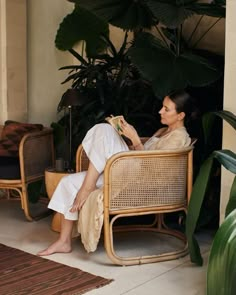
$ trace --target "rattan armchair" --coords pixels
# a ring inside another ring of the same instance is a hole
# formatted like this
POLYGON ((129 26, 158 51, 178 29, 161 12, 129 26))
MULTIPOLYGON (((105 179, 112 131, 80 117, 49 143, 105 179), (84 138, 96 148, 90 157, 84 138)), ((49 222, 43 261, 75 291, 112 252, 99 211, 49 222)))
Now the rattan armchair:
MULTIPOLYGON (((167 227, 164 221, 164 217, 165 213, 181 211, 187 212, 188 204, 192 188, 192 158, 193 146, 177 150, 161 151, 132 151, 119 153, 111 157, 107 162, 104 172, 104 185, 103 189, 104 199, 104 244, 108 256, 116 265, 131 265, 156 262, 175 259, 188 254, 188 248, 186 238, 183 232, 171 229, 167 227), (160 253, 157 245, 157 254, 151 255, 132 257, 122 257, 117 254, 114 248, 114 240, 113 235, 115 231, 139 231, 143 236, 146 231, 156 232, 159 236, 163 234, 173 237, 181 242, 181 247, 171 251, 160 253), (154 222, 149 225, 131 225, 119 226, 115 224, 118 219, 131 216, 142 216, 145 215, 151 215, 156 217, 154 222)), ((76 167, 77 171, 87 170, 88 160, 82 146, 77 149, 76 162, 76 167)))
MULTIPOLYGON (((21 178, 15 179, 4 179, 0 178, 0 189, 17 191, 20 197, 21 202, 21 206, 24 211, 25 216, 27 220, 31 221, 40 217, 41 216, 32 216, 29 209, 29 202, 27 188, 29 184, 40 180, 44 178, 44 173, 46 168, 54 166, 54 153, 53 134, 53 130, 50 128, 44 128, 43 130, 26 134, 20 141, 19 150, 20 177, 21 178)), ((0 131, 2 129, 0 126, 0 131)))

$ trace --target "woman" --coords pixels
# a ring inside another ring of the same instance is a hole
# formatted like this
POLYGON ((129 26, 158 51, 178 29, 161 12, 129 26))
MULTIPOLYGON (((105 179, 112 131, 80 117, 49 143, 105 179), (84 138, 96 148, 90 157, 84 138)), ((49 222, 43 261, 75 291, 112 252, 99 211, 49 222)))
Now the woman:
MULTIPOLYGON (((46 249, 38 253, 39 256, 43 256, 50 255, 54 253, 66 253, 71 252, 71 237, 74 221, 78 219, 78 212, 82 207, 91 192, 103 185, 103 172, 107 159, 116 153, 130 150, 123 139, 111 125, 107 124, 97 124, 88 131, 82 143, 84 149, 90 161, 88 171, 72 174, 63 178, 58 185, 53 195, 48 207, 62 214, 61 223, 61 230, 59 238, 46 249)), ((162 107, 159 113, 161 117, 161 123, 167 126, 160 129, 143 145, 137 132, 133 126, 129 124, 123 118, 121 121, 121 127, 123 135, 130 139, 135 150, 175 149, 184 147, 190 145, 191 140, 185 126, 195 115, 195 108, 191 97, 184 91, 177 91, 170 94, 164 98, 162 107)))

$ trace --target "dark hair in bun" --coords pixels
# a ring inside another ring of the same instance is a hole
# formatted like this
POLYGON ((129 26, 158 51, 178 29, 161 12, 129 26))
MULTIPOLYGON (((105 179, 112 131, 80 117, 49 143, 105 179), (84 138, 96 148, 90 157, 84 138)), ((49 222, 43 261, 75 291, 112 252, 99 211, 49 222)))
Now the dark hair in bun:
POLYGON ((188 128, 191 121, 192 121, 198 118, 199 114, 199 111, 196 105, 196 103, 195 99, 188 94, 185 90, 177 90, 168 94, 168 96, 174 103, 175 104, 177 113, 185 112, 185 117, 184 121, 186 128, 188 128))

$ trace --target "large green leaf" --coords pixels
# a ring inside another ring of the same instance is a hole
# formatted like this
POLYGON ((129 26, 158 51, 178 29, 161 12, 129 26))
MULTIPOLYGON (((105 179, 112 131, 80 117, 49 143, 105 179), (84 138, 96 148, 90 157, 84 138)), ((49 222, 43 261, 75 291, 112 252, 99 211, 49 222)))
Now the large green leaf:
POLYGON ((175 28, 182 24, 186 19, 194 14, 207 14, 205 15, 224 17, 225 15, 225 9, 223 8, 221 3, 197 3, 199 0, 183 0, 179 1, 163 0, 139 0, 135 1, 131 0, 77 0, 76 2, 87 9, 92 11, 110 23, 123 29, 129 30, 133 31, 140 28, 149 28, 160 21, 169 28, 175 28))
POLYGON ((121 28, 127 30, 131 30, 133 31, 142 28, 151 28, 157 22, 153 16, 150 10, 147 6, 145 1, 141 0, 137 1, 129 0, 78 0, 77 3, 81 6, 93 12, 113 25, 121 28))
POLYGON ((215 151, 214 150, 213 155, 226 169, 235 174, 236 174, 236 154, 230 150, 218 150, 220 151, 215 151))
MULTIPOLYGON (((219 151, 215 151, 202 165, 195 181, 192 192, 188 209, 188 212, 186 220, 186 235, 188 240, 190 253, 191 261, 197 263, 195 264, 201 265, 202 259, 199 246, 196 239, 194 237, 194 233, 196 228, 197 222, 204 197, 206 193, 212 166, 213 162, 213 158, 215 158, 227 169, 232 172, 236 174, 236 154, 229 150, 221 150, 219 151)), ((231 212, 232 210, 236 208, 236 181, 234 181, 233 185, 231 190, 230 201, 227 207, 227 213, 231 212)))
POLYGON ((235 177, 232 185, 231 188, 229 199, 229 200, 226 207, 225 213, 225 217, 227 217, 235 208, 236 210, 236 177, 235 177))
POLYGON ((206 112, 202 117, 202 126, 203 128, 204 142, 207 147, 209 143, 208 142, 211 138, 210 136, 212 132, 212 129, 214 125, 216 118, 212 112, 206 112))
POLYGON ((224 5, 226 4, 216 3, 196 3, 193 5, 189 6, 189 9, 193 12, 200 15, 206 15, 214 17, 225 18, 225 13, 226 13, 224 5))
POLYGON ((207 295, 234 295, 236 288, 236 250, 236 210, 235 210, 229 214, 220 227, 215 236, 210 253, 207 271, 207 295))
POLYGON ((109 31, 108 24, 104 21, 99 18, 91 12, 83 8, 76 6, 73 12, 65 17, 60 25, 56 35, 55 44, 58 49, 63 50, 67 50, 71 49, 74 45, 80 41, 85 40, 86 44, 87 55, 91 55, 102 50, 105 45, 104 41, 100 38, 102 34, 103 35, 108 35, 109 31))
POLYGON ((206 193, 211 172, 213 162, 213 158, 211 155, 202 165, 200 169, 199 173, 195 181, 188 208, 188 211, 186 221, 186 233, 190 255, 191 261, 201 266, 203 262, 201 255, 199 246, 196 239, 195 240, 194 234, 199 216, 203 200, 206 193))
POLYGON ((141 33, 134 44, 128 51, 131 60, 139 69, 145 79, 151 81, 154 91, 157 96, 162 96, 174 89, 186 88, 188 86, 203 87, 217 80, 222 73, 207 60, 190 52, 184 52, 178 56, 164 46, 162 42, 149 33, 141 33))
POLYGON ((194 14, 195 13, 187 8, 186 3, 191 1, 165 1, 147 0, 147 4, 150 9, 157 19, 159 20, 165 25, 170 28, 175 28, 182 24, 186 19, 194 14), (180 3, 175 3, 178 2, 180 3))
POLYGON ((214 114, 220 117, 226 121, 235 129, 236 129, 236 117, 232 112, 223 110, 223 111, 214 112, 214 114))

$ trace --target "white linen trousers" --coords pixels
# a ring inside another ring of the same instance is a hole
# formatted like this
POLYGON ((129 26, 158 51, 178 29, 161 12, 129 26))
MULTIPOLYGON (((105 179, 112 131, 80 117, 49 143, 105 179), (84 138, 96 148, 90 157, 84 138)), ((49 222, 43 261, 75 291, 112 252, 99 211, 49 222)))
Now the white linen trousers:
MULTIPOLYGON (((106 123, 102 123, 96 125, 88 131, 82 143, 84 149, 89 159, 100 174, 96 185, 99 189, 103 184, 103 173, 106 162, 111 156, 119 152, 124 151, 128 151, 129 149, 127 145, 123 139, 112 126, 106 123)), ((71 213, 70 210, 73 205, 75 197, 81 186, 86 175, 87 171, 82 171, 84 172, 80 172, 67 175, 62 178, 54 192, 54 193, 47 207, 60 213, 64 215, 65 219, 72 220, 78 220, 78 212, 71 213)))
MULTIPOLYGON (((103 185, 103 173, 106 162, 111 156, 119 152, 130 150, 124 140, 112 126, 106 123, 102 123, 96 125, 88 131, 82 143, 84 149, 89 159, 100 174, 96 186, 100 189, 103 185)), ((74 199, 82 184, 86 174, 86 171, 82 172, 71 174, 62 178, 57 187, 47 207, 64 215, 65 219, 72 220, 78 220, 78 212, 71 213, 70 210, 73 205, 74 199)), ((186 127, 180 127, 161 137, 152 136, 144 145, 145 150, 157 149, 161 150, 166 149, 174 149, 189 146, 191 140, 185 128, 186 127)))

